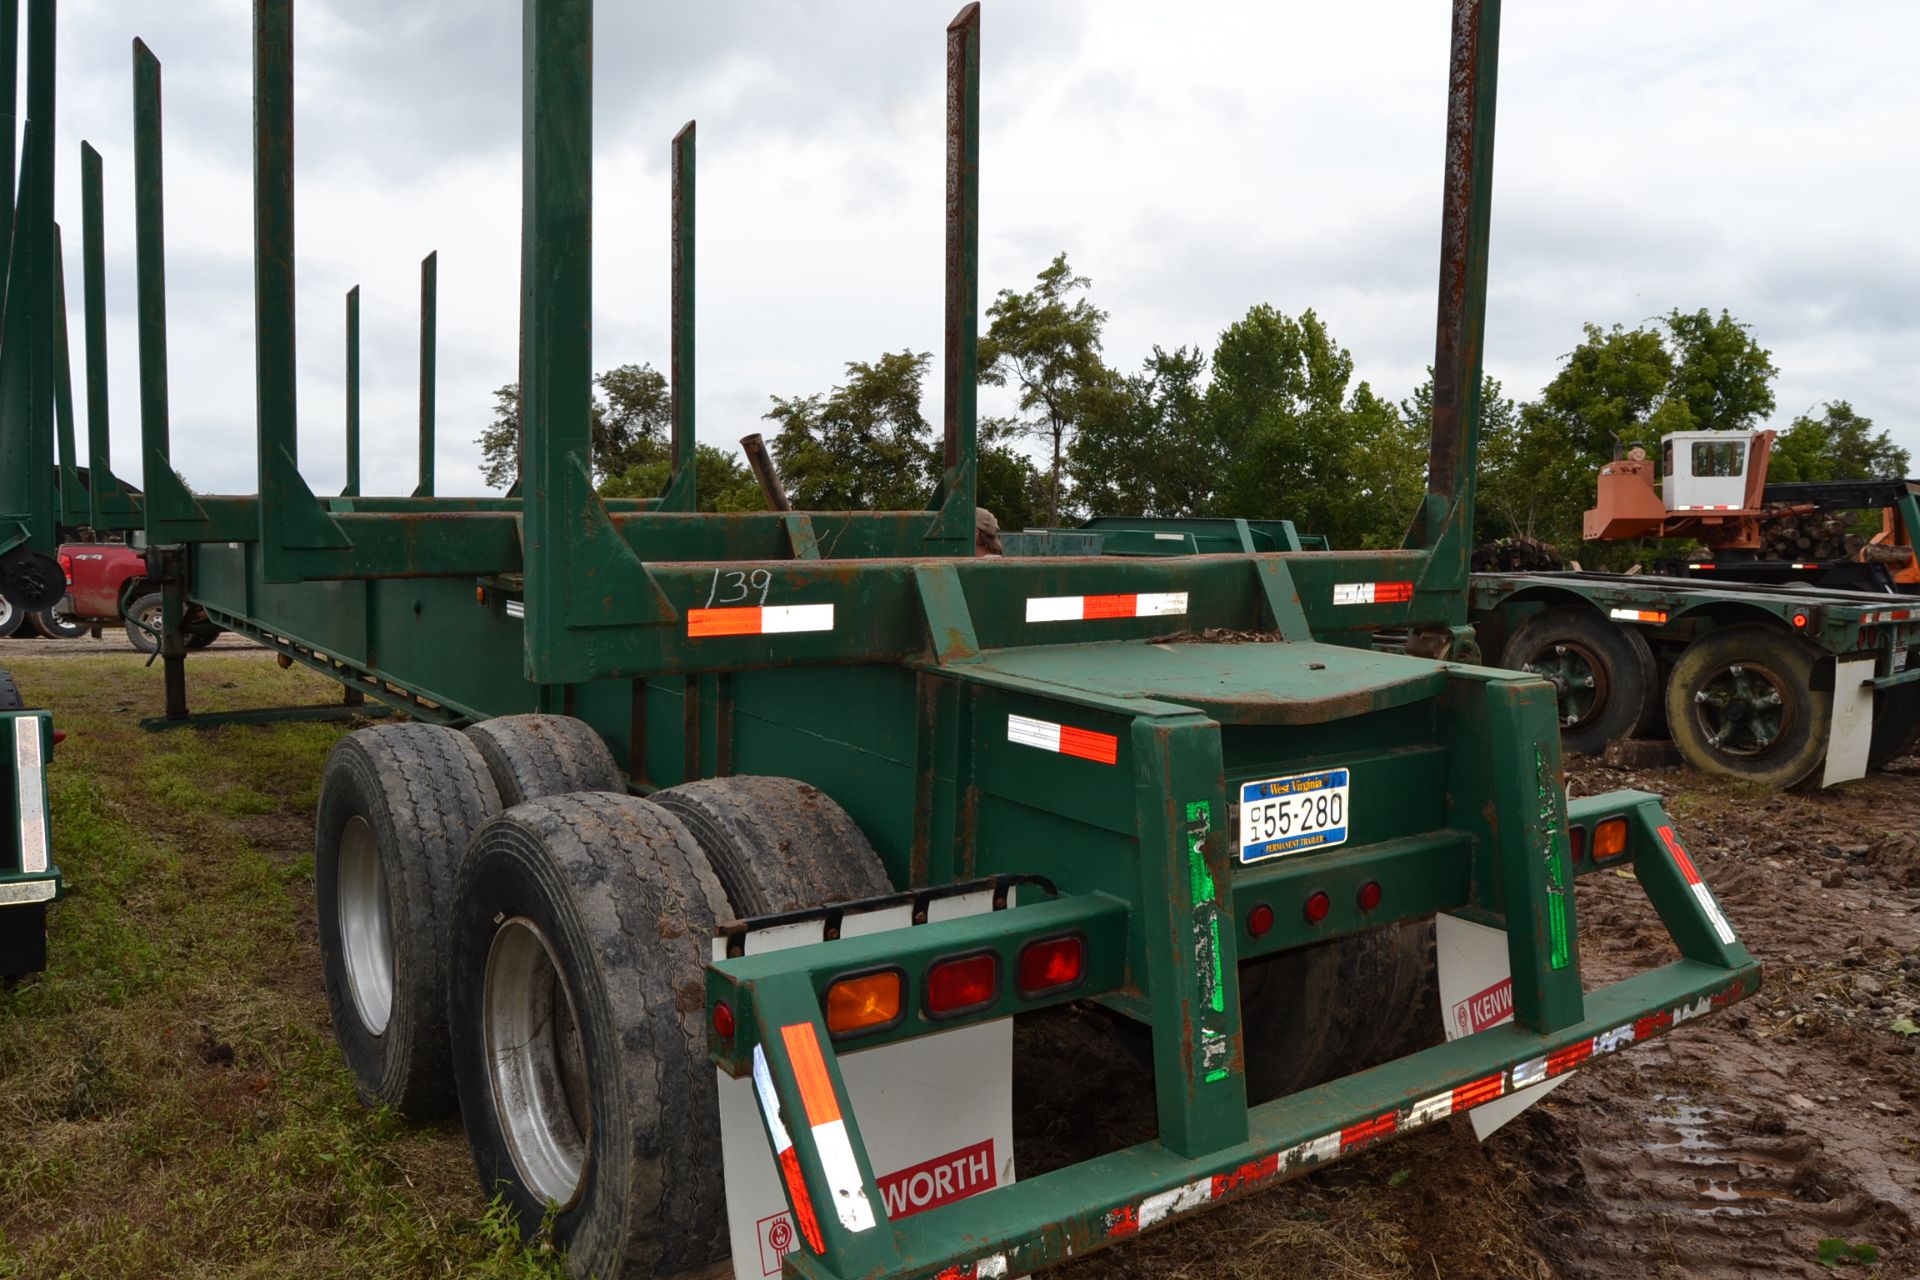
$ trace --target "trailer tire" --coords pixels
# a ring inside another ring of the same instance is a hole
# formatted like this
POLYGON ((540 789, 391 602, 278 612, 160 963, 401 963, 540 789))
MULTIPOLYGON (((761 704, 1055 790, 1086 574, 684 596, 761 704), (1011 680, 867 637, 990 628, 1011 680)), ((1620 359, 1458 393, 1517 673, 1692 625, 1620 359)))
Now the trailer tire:
POLYGON ((0 638, 6 638, 15 635, 26 625, 27 612, 16 604, 4 594, 0 592, 0 638))
POLYGON ((85 624, 60 616, 52 606, 30 615, 29 624, 32 630, 41 637, 49 639, 69 639, 78 638, 86 634, 88 629, 85 624))
POLYGON ((1644 636, 1634 628, 1621 627, 1585 608, 1552 608, 1527 621, 1511 636, 1502 653, 1501 666, 1538 673, 1557 687, 1563 749, 1584 754, 1600 754, 1610 741, 1642 734, 1657 718, 1660 701, 1659 668, 1644 636), (1584 688, 1572 687, 1582 679, 1592 682, 1584 688))
POLYGON ((466 729, 492 774, 504 809, 528 800, 583 791, 626 792, 626 782, 603 739, 583 721, 571 716, 544 714, 519 714, 488 719, 466 729))
POLYGON ((462 733, 441 726, 406 722, 356 730, 334 746, 324 770, 316 820, 315 883, 324 982, 337 1041, 363 1100, 421 1120, 451 1114, 454 1103, 446 1025, 446 925, 457 867, 471 837, 500 806, 495 786, 478 751, 462 733))
POLYGON ((1442 1034, 1433 923, 1429 920, 1409 922, 1268 957, 1242 966, 1242 1017, 1249 1101, 1263 1102, 1389 1061, 1437 1042, 1442 1034))
POLYGON ((891 893, 895 888, 866 836, 840 806, 818 788, 788 777, 734 776, 685 783, 650 797, 680 820, 704 851, 736 914, 745 918, 891 893))
POLYGON ((212 645, 225 630, 209 620, 190 624, 186 627, 185 646, 188 650, 197 650, 206 648, 212 645))
POLYGON ((160 642, 138 624, 143 622, 157 632, 161 629, 163 616, 163 594, 157 590, 142 594, 128 601, 124 611, 126 633, 132 646, 139 652, 149 654, 157 652, 160 642))
POLYGON ((1813 692, 1810 684, 1822 656, 1818 648, 1774 624, 1744 624, 1713 631, 1690 644, 1677 661, 1665 693, 1670 733, 1685 761, 1700 771, 1731 776, 1777 790, 1791 787, 1811 776, 1825 757, 1830 730, 1832 691, 1813 692))
POLYGON ((1920 745, 1920 683, 1911 683, 1876 691, 1873 729, 1868 758, 1869 770, 1881 770, 1894 761, 1910 754, 1920 745))
POLYGON ((708 1061, 704 967, 715 925, 729 910, 723 891, 689 832, 657 805, 626 794, 583 793, 533 800, 510 809, 482 828, 459 872, 453 907, 448 1007, 453 1036, 453 1067, 472 1155, 484 1192, 501 1195, 527 1238, 550 1222, 553 1242, 566 1250, 570 1275, 606 1279, 676 1274, 704 1266, 727 1253, 727 1228, 714 1071, 708 1061))

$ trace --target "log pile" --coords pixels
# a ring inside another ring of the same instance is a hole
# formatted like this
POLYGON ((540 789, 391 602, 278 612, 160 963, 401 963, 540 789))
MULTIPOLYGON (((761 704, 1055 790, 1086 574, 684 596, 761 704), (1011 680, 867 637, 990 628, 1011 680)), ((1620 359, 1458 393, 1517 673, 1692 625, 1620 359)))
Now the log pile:
POLYGON ((1760 528, 1761 545, 1757 553, 1760 558, 1793 561, 1821 561, 1853 559, 1865 541, 1851 531, 1850 514, 1845 512, 1812 512, 1808 513, 1789 513, 1778 519, 1763 522, 1760 528))
POLYGON ((1556 548, 1531 537, 1520 536, 1498 539, 1475 548, 1471 556, 1470 565, 1473 572, 1521 573, 1560 570, 1563 566, 1556 548))

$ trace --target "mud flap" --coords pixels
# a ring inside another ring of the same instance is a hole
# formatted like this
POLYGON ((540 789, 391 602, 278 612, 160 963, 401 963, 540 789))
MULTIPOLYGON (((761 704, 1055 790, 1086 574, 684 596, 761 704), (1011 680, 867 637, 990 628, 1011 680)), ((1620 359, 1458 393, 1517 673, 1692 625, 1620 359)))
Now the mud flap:
MULTIPOLYGON (((1451 1041, 1510 1022, 1513 1017, 1512 983, 1506 932, 1442 913, 1435 917, 1436 962, 1446 1038, 1451 1041)), ((1469 1113, 1478 1140, 1485 1141, 1492 1133, 1573 1076, 1570 1071, 1539 1084, 1516 1090, 1507 1096, 1479 1106, 1469 1113)))
MULTIPOLYGON (((839 1051, 839 1064, 889 1220, 895 1221, 1015 1181, 1011 1125, 1012 1018, 1005 1018, 857 1052, 839 1051)), ((733 1275, 739 1280, 762 1280, 780 1273, 785 1255, 800 1247, 800 1236, 789 1210, 780 1167, 770 1151, 751 1076, 736 1079, 716 1070, 733 1275)), ((770 926, 745 934, 745 954, 759 954, 823 941, 823 923, 818 919, 770 926)), ((848 938, 913 926, 911 903, 843 915, 838 936, 848 938)), ((988 891, 929 901, 927 924, 992 911, 993 893, 988 891)), ((725 939, 715 939, 714 959, 725 959, 725 939)))
POLYGON ((1873 727, 1875 659, 1865 658, 1838 661, 1835 665, 1831 728, 1822 783, 1822 787, 1865 777, 1873 727))

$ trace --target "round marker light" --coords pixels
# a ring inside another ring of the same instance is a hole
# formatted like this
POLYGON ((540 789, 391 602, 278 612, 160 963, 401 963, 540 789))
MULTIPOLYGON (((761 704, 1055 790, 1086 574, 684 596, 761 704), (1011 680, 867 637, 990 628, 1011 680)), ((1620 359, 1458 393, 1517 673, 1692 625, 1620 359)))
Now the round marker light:
POLYGON ((731 1040, 736 1030, 734 1014, 725 1002, 715 1004, 712 1011, 712 1023, 715 1034, 722 1040, 731 1040))
POLYGON ((1380 905, 1383 894, 1380 884, 1376 881, 1368 881, 1360 889, 1356 898, 1361 911, 1371 912, 1380 905))
POLYGON ((1275 913, 1271 905, 1261 901, 1249 910, 1247 918, 1247 927, 1251 936, 1257 938, 1265 936, 1272 929, 1275 922, 1275 913))
POLYGON ((1802 612, 1798 612, 1793 615, 1792 621, 1795 628, 1805 628, 1808 623, 1808 615, 1802 612))
POLYGON ((1325 920, 1330 912, 1331 902, 1328 894, 1323 891, 1315 891, 1305 902, 1304 912, 1306 920, 1311 924, 1318 924, 1325 920))

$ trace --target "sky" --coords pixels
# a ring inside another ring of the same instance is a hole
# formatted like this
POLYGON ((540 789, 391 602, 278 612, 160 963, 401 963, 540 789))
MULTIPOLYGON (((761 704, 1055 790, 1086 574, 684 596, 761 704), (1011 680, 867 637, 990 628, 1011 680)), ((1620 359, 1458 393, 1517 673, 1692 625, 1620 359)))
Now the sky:
MULTIPOLYGON (((1503 22, 1485 368, 1519 399, 1534 397, 1590 322, 1634 326, 1677 308, 1726 310, 1748 324, 1779 367, 1776 425, 1844 398, 1920 457, 1920 239, 1901 230, 1920 202, 1911 138, 1920 114, 1920 6, 1864 0, 1814 9, 1780 0, 1619 1, 1606 6, 1508 3, 1503 22)), ((1407 397, 1432 362, 1449 6, 1437 0, 1173 4, 1118 0, 989 0, 983 10, 981 307, 1065 251, 1109 317, 1104 353, 1116 368, 1134 371, 1155 346, 1202 345, 1255 304, 1318 312, 1378 394, 1407 397)), ((698 120, 698 418, 700 439, 731 450, 779 397, 828 390, 854 361, 905 348, 939 354, 942 328, 944 34, 955 0, 737 0, 729 4, 603 3, 596 7, 594 368, 668 360, 668 142, 685 121, 698 120)), ((438 250, 438 492, 481 493, 476 438, 517 365, 520 12, 504 0, 304 0, 296 8, 297 318, 301 470, 316 492, 337 492, 344 474, 344 293, 362 287, 363 491, 406 494, 415 485, 419 260, 438 250)), ((245 0, 65 0, 59 11, 58 216, 65 226, 79 366, 79 141, 88 138, 105 158, 111 417, 116 471, 138 484, 130 40, 142 36, 162 61, 173 461, 198 492, 254 490, 249 14, 245 0)))

